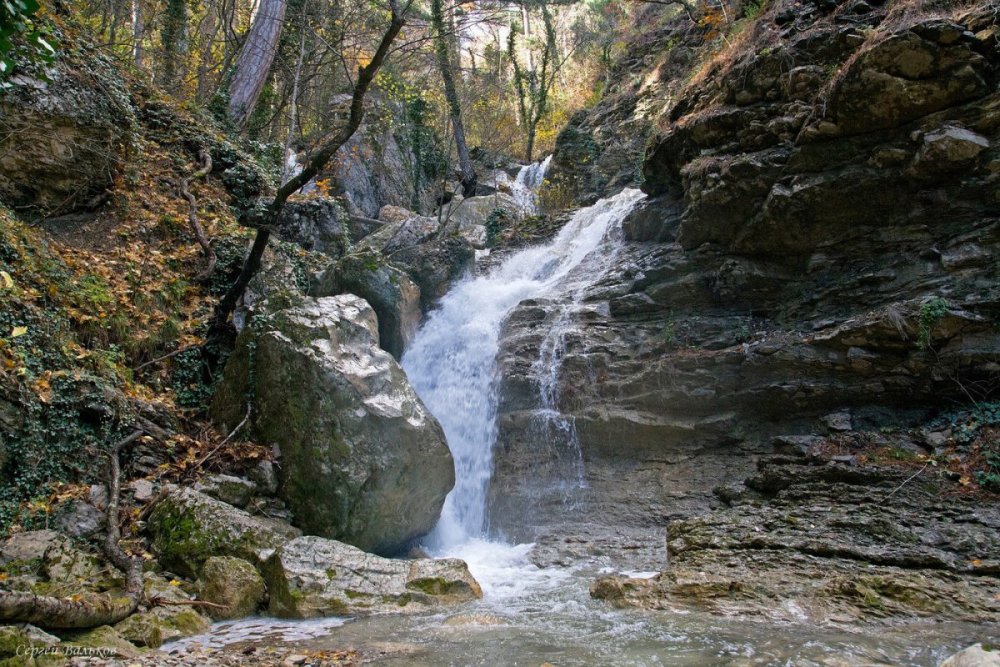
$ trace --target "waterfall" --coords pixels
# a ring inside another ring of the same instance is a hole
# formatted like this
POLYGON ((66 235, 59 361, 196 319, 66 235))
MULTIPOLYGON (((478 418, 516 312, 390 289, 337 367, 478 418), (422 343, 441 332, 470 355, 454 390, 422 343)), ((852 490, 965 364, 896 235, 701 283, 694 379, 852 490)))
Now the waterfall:
MULTIPOLYGON (((303 171, 304 167, 299 158, 299 154, 289 148, 285 153, 285 157, 281 177, 281 182, 284 183, 297 176, 303 171)), ((312 179, 301 188, 300 193, 306 194, 313 192, 316 188, 315 179, 312 179)))
POLYGON ((536 215, 538 211, 538 199, 537 192, 543 181, 552 159, 551 155, 540 161, 522 166, 513 181, 503 170, 496 170, 492 175, 494 186, 504 185, 517 203, 522 215, 536 215))
MULTIPOLYGON (((618 242, 620 222, 644 196, 639 190, 629 189, 577 212, 550 243, 520 251, 493 268, 487 275, 467 278, 452 288, 416 335, 401 362, 414 388, 442 425, 455 461, 456 483, 445 503, 440 521, 427 542, 433 548, 445 548, 484 536, 487 529, 486 496, 492 468, 492 451, 497 435, 497 391, 496 360, 502 323, 521 300, 542 296, 577 303, 583 290, 604 274, 618 242)), ((541 364, 558 363, 558 341, 547 351, 543 348, 541 364)), ((543 385, 543 403, 551 403, 556 396, 543 385)))
POLYGON ((552 159, 552 155, 549 155, 541 161, 523 166, 516 177, 515 182, 524 186, 532 190, 537 190, 543 181, 552 159))

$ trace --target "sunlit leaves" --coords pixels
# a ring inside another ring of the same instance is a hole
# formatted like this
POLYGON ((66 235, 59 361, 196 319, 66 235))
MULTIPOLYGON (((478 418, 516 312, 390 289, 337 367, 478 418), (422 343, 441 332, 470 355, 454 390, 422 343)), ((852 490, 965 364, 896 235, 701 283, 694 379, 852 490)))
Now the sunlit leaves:
POLYGON ((0 90, 10 87, 9 77, 13 73, 18 56, 49 63, 55 55, 55 49, 45 35, 44 29, 35 19, 41 5, 36 0, 0 0, 0 90))

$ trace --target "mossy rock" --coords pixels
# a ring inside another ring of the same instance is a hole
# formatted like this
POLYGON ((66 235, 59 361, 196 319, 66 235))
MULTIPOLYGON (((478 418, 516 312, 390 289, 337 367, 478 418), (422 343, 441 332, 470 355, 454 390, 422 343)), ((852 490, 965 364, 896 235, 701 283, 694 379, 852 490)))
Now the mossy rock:
POLYGON ((206 632, 211 626, 211 620, 189 607, 157 607, 153 611, 134 614, 116 625, 112 628, 122 637, 136 646, 154 649, 169 641, 206 632))
POLYGON ((202 600, 224 607, 220 609, 212 607, 207 610, 209 615, 216 620, 235 619, 252 615, 263 601, 265 592, 264 580, 251 563, 242 559, 229 557, 212 557, 205 562, 198 583, 199 596, 202 600))
MULTIPOLYGON (((296 525, 309 533, 343 541, 379 554, 396 553, 435 526, 445 497, 454 484, 454 465, 441 428, 409 384, 404 371, 390 355, 378 347, 378 318, 369 303, 355 295, 344 294, 316 299, 307 298, 297 307, 266 314, 241 333, 213 402, 212 415, 230 431, 246 413, 246 395, 254 396, 255 439, 279 446, 281 455, 281 496, 293 514, 296 525)), ((203 562, 209 556, 236 556, 256 564, 252 548, 232 548, 246 538, 243 532, 230 538, 231 528, 220 524, 207 531, 191 527, 191 513, 158 508, 152 517, 157 549, 189 570, 191 561, 203 562)))
POLYGON ((89 649, 100 649, 108 652, 104 656, 113 655, 117 657, 133 658, 140 655, 144 652, 127 640, 114 628, 110 626, 101 626, 81 633, 69 636, 64 643, 64 646, 89 649))
POLYGON ((150 613, 136 613, 115 625, 113 629, 122 637, 134 645, 140 647, 155 649, 160 647, 165 641, 163 626, 159 618, 150 613))
POLYGON ((149 529, 153 536, 153 547, 164 566, 182 575, 195 578, 201 569, 202 564, 213 556, 232 556, 256 562, 259 552, 270 550, 300 535, 300 531, 280 521, 252 516, 246 512, 221 502, 191 489, 173 486, 169 487, 167 496, 158 504, 150 516, 149 529))
MULTIPOLYGON (((59 639, 33 626, 25 624, 18 625, 0 625, 0 658, 5 659, 18 658, 19 653, 23 654, 25 647, 40 648, 55 646, 59 644, 59 639)), ((10 663, 14 664, 24 664, 22 663, 10 663)))
POLYGON ((306 618, 321 616, 358 615, 386 613, 417 612, 428 607, 460 604, 481 598, 482 592, 463 561, 452 559, 397 560, 379 557, 343 543, 307 535, 292 541, 276 551, 265 565, 263 571, 270 595, 270 613, 279 617, 306 618))

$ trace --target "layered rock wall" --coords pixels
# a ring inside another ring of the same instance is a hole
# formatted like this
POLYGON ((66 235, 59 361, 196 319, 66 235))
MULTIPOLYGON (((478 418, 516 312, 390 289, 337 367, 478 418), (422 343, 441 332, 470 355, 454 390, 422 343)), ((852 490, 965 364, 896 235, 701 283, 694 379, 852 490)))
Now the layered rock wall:
POLYGON ((528 431, 541 405, 537 370, 545 326, 557 309, 543 301, 522 303, 509 320, 501 344, 501 417, 492 496, 498 526, 514 531, 574 518, 627 526, 662 526, 667 518, 698 512, 713 503, 712 487, 745 476, 775 436, 916 423, 946 405, 983 397, 1000 372, 996 251, 1000 242, 1000 55, 993 15, 988 6, 936 9, 912 2, 875 10, 865 3, 842 3, 832 13, 805 2, 789 16, 784 3, 773 3, 718 53, 702 55, 695 67, 661 56, 656 74, 670 96, 642 165, 647 202, 623 224, 625 240, 613 270, 590 290, 568 333, 558 374, 559 406, 574 428, 586 471, 584 489, 568 504, 562 491, 539 495, 532 481, 554 460, 528 431))

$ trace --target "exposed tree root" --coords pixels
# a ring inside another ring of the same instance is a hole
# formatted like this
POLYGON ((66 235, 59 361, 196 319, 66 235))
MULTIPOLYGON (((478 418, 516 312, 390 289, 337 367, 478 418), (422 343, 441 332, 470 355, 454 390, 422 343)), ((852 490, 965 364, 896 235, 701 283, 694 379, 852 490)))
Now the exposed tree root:
POLYGON ((118 595, 98 594, 58 598, 17 591, 0 591, 0 621, 26 623, 57 629, 82 629, 117 623, 136 611, 143 593, 142 559, 125 554, 121 547, 118 510, 121 480, 119 457, 121 450, 143 434, 143 430, 137 430, 114 445, 109 453, 108 488, 108 504, 106 509, 107 529, 103 549, 110 562, 126 575, 125 591, 118 595))
POLYGON ((198 282, 207 279, 213 272, 217 262, 217 257, 198 219, 196 199, 190 190, 190 183, 195 180, 203 178, 209 174, 213 167, 211 155, 207 149, 202 149, 199 153, 199 158, 202 166, 195 172, 181 180, 181 192, 188 202, 189 206, 188 220, 192 230, 207 259, 206 269, 197 276, 198 282))

